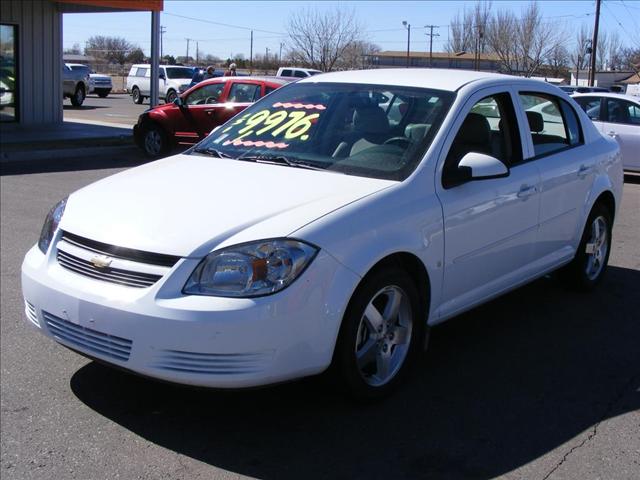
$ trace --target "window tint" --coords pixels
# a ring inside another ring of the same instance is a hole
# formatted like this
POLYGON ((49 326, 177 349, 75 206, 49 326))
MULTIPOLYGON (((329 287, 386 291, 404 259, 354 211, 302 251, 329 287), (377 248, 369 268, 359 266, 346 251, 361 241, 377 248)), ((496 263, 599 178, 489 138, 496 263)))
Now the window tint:
POLYGON ((284 71, 283 69, 281 76, 292 76, 292 71, 289 69, 285 69, 284 71))
POLYGON ((588 97, 574 97, 574 99, 588 115, 590 119, 595 120, 600 120, 600 107, 601 103, 600 98, 588 97))
POLYGON ((193 75, 193 68, 187 67, 171 67, 169 68, 165 68, 167 78, 172 79, 180 79, 184 78, 187 79, 191 79, 193 75))
POLYGON ((146 76, 146 73, 148 69, 139 67, 136 72, 135 76, 139 77, 143 77, 146 76))
POLYGON ((569 140, 571 145, 577 145, 582 143, 583 141, 582 133, 579 121, 575 111, 566 101, 560 99, 560 102, 566 123, 569 136, 569 140))
POLYGON ((640 125, 640 112, 638 108, 630 102, 618 99, 606 98, 607 110, 607 117, 608 122, 632 125, 640 125))
POLYGON ((260 85, 255 84, 239 83, 234 83, 231 87, 228 99, 226 100, 229 102, 236 102, 241 103, 246 102, 253 102, 259 96, 260 90, 260 85))
POLYGON ((463 157, 468 153, 473 152, 490 155, 500 160, 508 166, 513 166, 522 161, 522 148, 514 110, 510 95, 507 92, 486 97, 475 104, 463 122, 451 146, 445 162, 443 173, 443 187, 448 188, 456 184, 458 166, 463 157))
POLYGON ((265 86, 265 95, 267 95, 275 90, 277 89, 274 87, 269 86, 265 86))
POLYGON ((294 71, 294 76, 298 78, 305 78, 308 76, 302 71, 294 71))
POLYGON ((218 99, 224 88, 224 83, 218 83, 214 84, 209 84, 197 89, 188 95, 185 101, 185 104, 190 105, 196 105, 217 103, 218 99))
POLYGON ((560 99, 550 95, 535 93, 524 93, 519 95, 520 101, 526 112, 529 128, 534 148, 535 156, 549 154, 563 149, 571 145, 570 141, 567 134, 567 129, 561 112, 560 99))

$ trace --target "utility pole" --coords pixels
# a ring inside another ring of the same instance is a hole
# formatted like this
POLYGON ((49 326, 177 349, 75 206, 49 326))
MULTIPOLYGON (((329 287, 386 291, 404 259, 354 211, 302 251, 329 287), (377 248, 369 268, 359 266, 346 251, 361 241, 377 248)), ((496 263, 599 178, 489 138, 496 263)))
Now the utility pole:
POLYGON ((185 39, 187 42, 186 57, 185 62, 188 62, 189 56, 189 47, 190 41, 191 41, 194 39, 186 38, 185 39))
POLYGON ((160 58, 162 62, 163 54, 163 36, 166 31, 166 27, 162 26, 160 26, 160 58))
POLYGON ((267 47, 265 47, 265 51, 264 64, 265 70, 267 69, 268 61, 268 56, 270 49, 267 47))
POLYGON ((283 63, 282 62, 282 49, 284 45, 284 42, 280 42, 279 55, 279 64, 283 63))
POLYGON ((196 41, 196 65, 199 65, 199 43, 200 42, 196 41))
POLYGON ((439 27, 440 26, 432 25, 425 25, 425 28, 429 28, 430 29, 430 33, 426 33, 425 35, 430 37, 429 46, 429 67, 432 67, 432 53, 433 38, 434 36, 439 37, 440 35, 436 33, 435 35, 433 32, 434 28, 438 29, 439 27))
POLYGON ((593 87, 595 82, 596 59, 597 55, 597 44, 598 38, 599 20, 600 14, 601 0, 596 0, 596 10, 594 30, 591 48, 592 48, 590 63, 589 86, 593 87))
POLYGON ((406 68, 409 68, 410 64, 410 37, 411 25, 406 21, 402 22, 403 26, 407 29, 407 41, 406 62, 406 68))
POLYGON ((250 35, 250 74, 252 74, 253 62, 253 30, 251 30, 250 35))

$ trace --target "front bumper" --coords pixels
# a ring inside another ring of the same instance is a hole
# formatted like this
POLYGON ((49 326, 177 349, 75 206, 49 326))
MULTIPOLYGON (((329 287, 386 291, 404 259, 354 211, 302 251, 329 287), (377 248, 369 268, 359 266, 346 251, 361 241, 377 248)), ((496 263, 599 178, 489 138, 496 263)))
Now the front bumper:
POLYGON ((274 295, 250 299, 244 299, 183 295, 180 289, 200 260, 183 258, 157 283, 147 288, 131 288, 89 278, 65 269, 57 263, 54 242, 47 257, 35 246, 27 253, 22 268, 22 282, 27 318, 43 334, 70 348, 100 360, 143 375, 177 383, 220 388, 241 388, 275 383, 321 372, 330 364, 341 320, 351 293, 360 279, 325 252, 320 252, 302 276, 286 289, 274 295))

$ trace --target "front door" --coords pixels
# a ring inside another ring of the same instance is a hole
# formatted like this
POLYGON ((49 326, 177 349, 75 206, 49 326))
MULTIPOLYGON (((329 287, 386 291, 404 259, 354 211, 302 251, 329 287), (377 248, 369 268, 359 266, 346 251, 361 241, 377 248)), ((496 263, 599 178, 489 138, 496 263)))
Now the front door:
POLYGON ((466 104, 453 132, 457 132, 449 147, 444 149, 437 175, 436 188, 443 208, 445 247, 443 289, 439 314, 442 320, 470 307, 516 283, 532 260, 539 213, 539 196, 538 192, 539 174, 535 162, 522 162, 523 152, 512 96, 506 87, 502 89, 492 88, 479 92, 466 104), (470 151, 490 155, 502 161, 509 169, 508 177, 470 181, 460 184, 455 182, 455 173, 461 159, 470 151))
POLYGON ((204 84, 199 88, 194 89, 188 96, 183 99, 183 106, 180 110, 180 116, 175 126, 174 134, 178 143, 187 144, 193 144, 206 137, 211 130, 225 121, 226 115, 224 111, 224 104, 219 103, 223 94, 226 83, 224 82, 204 84))

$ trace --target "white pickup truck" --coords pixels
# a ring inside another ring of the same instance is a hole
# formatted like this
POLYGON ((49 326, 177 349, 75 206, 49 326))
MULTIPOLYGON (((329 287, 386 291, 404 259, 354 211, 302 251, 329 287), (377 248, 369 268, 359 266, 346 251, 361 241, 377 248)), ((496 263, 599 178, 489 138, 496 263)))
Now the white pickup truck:
MULTIPOLYGON (((159 98, 165 100, 165 103, 172 103, 178 96, 179 92, 186 90, 191 82, 194 72, 193 67, 161 65, 159 75, 159 98)), ((151 66, 148 64, 133 64, 128 75, 126 87, 127 92, 131 94, 134 103, 141 104, 145 97, 150 97, 150 82, 151 66)))

